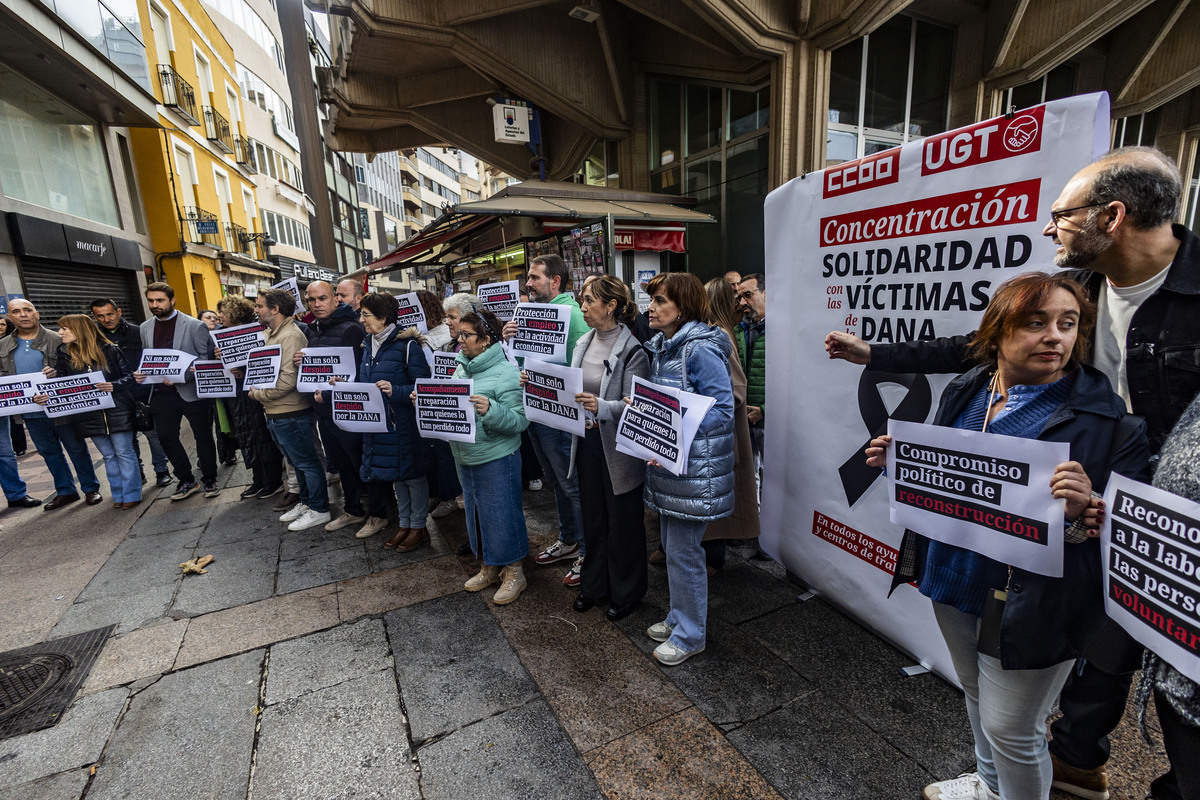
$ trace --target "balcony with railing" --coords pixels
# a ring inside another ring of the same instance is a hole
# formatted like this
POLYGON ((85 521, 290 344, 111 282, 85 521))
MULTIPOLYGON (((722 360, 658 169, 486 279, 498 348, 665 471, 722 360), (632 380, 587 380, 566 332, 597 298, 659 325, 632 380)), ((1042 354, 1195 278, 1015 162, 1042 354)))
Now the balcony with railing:
POLYGON ((237 134, 234 138, 236 163, 245 167, 252 172, 258 172, 256 160, 255 150, 253 142, 248 138, 237 134))
POLYGON ((245 228, 235 223, 227 223, 224 224, 225 251, 233 253, 237 253, 245 255, 251 255, 251 249, 245 228))
POLYGON ((186 206, 183 209, 183 218, 179 221, 183 224, 186 241, 193 243, 203 243, 221 249, 226 249, 225 240, 218 217, 212 213, 196 207, 186 206))
POLYGON ((235 148, 232 130, 228 120, 214 108, 210 106, 203 106, 206 138, 222 151, 229 154, 234 153, 235 148))
POLYGON ((163 100, 163 105, 171 108, 192 125, 199 125, 194 91, 190 84, 175 72, 174 68, 168 64, 158 64, 157 69, 163 100))

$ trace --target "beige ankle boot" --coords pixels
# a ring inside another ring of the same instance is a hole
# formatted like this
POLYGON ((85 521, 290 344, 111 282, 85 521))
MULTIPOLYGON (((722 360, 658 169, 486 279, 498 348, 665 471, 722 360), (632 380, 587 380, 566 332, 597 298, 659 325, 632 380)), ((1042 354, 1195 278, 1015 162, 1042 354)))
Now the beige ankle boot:
POLYGON ((474 592, 480 591, 495 583, 500 582, 500 577, 501 567, 497 566, 483 565, 479 573, 464 583, 464 587, 467 591, 474 592))
POLYGON ((527 586, 527 582, 523 572, 523 566, 520 561, 503 568, 503 573, 501 577, 501 587, 493 598, 495 604, 502 605, 514 602, 527 586))

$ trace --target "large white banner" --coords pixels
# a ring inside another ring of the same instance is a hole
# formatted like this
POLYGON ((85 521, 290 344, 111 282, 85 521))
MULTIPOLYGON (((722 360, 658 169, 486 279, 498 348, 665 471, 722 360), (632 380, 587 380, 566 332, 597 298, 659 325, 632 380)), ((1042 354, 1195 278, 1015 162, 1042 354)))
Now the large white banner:
POLYGON ((1053 202, 1072 175, 1108 147, 1108 96, 1101 94, 1069 98, 927 138, 794 179, 768 195, 765 212, 768 326, 766 432, 761 545, 816 591, 953 682, 954 672, 927 599, 905 584, 887 597, 903 529, 888 520, 887 484, 880 469, 867 468, 863 451, 871 438, 885 432, 889 418, 929 423, 949 376, 895 375, 827 359, 822 340, 830 330, 849 331, 873 343, 898 342, 967 333, 976 328, 993 290, 1006 279, 1029 269, 1053 270, 1054 246, 1041 235, 1053 202))

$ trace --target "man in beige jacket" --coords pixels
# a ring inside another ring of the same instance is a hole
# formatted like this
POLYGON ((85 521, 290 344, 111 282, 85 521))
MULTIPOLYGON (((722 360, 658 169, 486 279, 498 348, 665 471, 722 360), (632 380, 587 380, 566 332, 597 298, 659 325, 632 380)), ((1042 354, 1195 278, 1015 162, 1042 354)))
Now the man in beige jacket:
POLYGON ((300 502, 280 517, 280 521, 288 523, 288 530, 297 531, 328 523, 331 519, 325 471, 316 451, 312 435, 313 420, 310 395, 296 391, 297 368, 292 358, 298 350, 307 346, 307 339, 292 318, 296 303, 290 292, 276 289, 261 290, 254 304, 259 321, 269 328, 265 346, 280 346, 280 372, 274 388, 251 388, 249 396, 263 405, 268 427, 274 440, 295 469, 300 489, 300 502))

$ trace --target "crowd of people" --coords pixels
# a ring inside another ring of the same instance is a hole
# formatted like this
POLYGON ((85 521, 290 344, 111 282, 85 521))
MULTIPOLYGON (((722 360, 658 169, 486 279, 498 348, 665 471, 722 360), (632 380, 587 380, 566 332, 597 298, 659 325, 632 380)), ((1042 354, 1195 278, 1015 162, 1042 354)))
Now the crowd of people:
MULTIPOLYGON (((573 288, 567 263, 554 254, 530 260, 523 299, 567 308, 566 364, 581 371, 583 390, 574 397, 587 418, 582 436, 526 419, 522 387, 528 376, 507 348, 519 326, 501 320, 468 291, 446 297, 418 291, 428 330, 401 326, 398 300, 350 281, 309 283, 302 308, 288 290, 262 290, 253 301, 233 295, 194 318, 177 310, 172 286, 153 282, 144 293, 153 318, 133 326, 113 300, 97 299, 88 314, 66 314, 51 331, 28 299, 12 300, 0 339, 0 367, 6 375, 103 373, 97 389, 114 394, 114 407, 53 420, 34 411, 22 423, 56 483, 45 510, 103 501, 85 439, 102 453, 115 509, 136 508, 148 479, 139 438, 145 437, 156 486, 177 485, 170 500, 218 496, 217 469, 240 453, 253 478, 240 497, 273 501, 289 531, 321 526, 331 533, 353 525, 362 540, 385 531, 394 506, 398 527, 381 546, 407 553, 429 541, 427 518, 464 512, 468 541, 460 552, 480 562, 464 589, 475 593, 496 585, 495 604, 514 603, 528 584, 524 571, 530 555, 523 491, 550 487, 558 511, 556 540, 532 556, 533 565, 570 564, 562 582, 574 589, 573 610, 620 620, 635 609, 647 591, 647 563, 666 565, 670 611, 645 631, 661 664, 678 665, 706 647, 708 580, 724 563, 726 542, 754 543, 758 535, 766 400, 765 276, 731 271, 706 283, 686 272, 660 273, 641 286, 650 304, 640 313, 629 286, 613 276, 595 275, 573 288), (220 402, 198 397, 192 380, 148 384, 137 368, 144 348, 179 350, 201 359, 220 358, 209 331, 255 321, 283 354, 275 387, 244 390, 220 402), (681 475, 618 450, 616 429, 638 379, 711 398, 681 475), (387 432, 355 433, 334 424, 328 387, 309 394, 296 388, 303 349, 351 347, 358 381, 373 383, 386 399, 387 432), (439 351, 455 354, 455 377, 473 380, 474 441, 448 442, 419 435, 415 390, 439 351), (658 515, 661 544, 647 558, 646 509, 658 515), (195 439, 198 477, 179 435, 185 418, 195 439), (335 517, 328 486, 340 480, 343 506, 335 517)), ((1107 800, 1108 737, 1119 723, 1139 668, 1138 708, 1155 704, 1172 769, 1148 787, 1154 800, 1200 799, 1200 687, 1153 652, 1147 651, 1105 615, 1098 534, 1107 513, 1101 496, 1111 473, 1149 482, 1191 500, 1200 500, 1200 238, 1176 223, 1183 183, 1171 159, 1147 147, 1112 151, 1073 177, 1055 202, 1044 234, 1056 243, 1055 272, 1027 272, 997 287, 974 334, 930 341, 875 345, 836 330, 824 340, 830 357, 889 373, 953 373, 932 424, 1068 444, 1071 459, 1056 466, 1046 493, 1065 502, 1063 576, 1047 577, 911 531, 904 534, 892 588, 911 583, 928 599, 964 693, 978 770, 927 786, 925 800, 1030 800, 1058 788, 1088 800, 1107 800), (1063 714, 1045 734, 1056 698, 1063 714)), ((14 424, 0 426, 0 484, 11 507, 36 507, 17 471, 14 424)), ((891 438, 877 435, 864 453, 869 467, 884 468, 891 438)))

